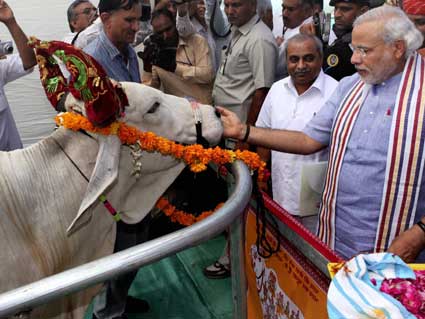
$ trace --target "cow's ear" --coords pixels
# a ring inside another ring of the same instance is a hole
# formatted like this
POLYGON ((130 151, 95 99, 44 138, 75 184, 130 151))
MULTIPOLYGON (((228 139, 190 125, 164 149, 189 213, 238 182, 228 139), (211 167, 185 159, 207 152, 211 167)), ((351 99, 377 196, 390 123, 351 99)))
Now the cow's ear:
POLYGON ((96 163, 85 194, 76 217, 68 228, 67 233, 69 234, 77 230, 91 220, 91 214, 86 213, 89 208, 99 200, 99 198, 117 178, 118 174, 121 142, 117 136, 113 135, 105 136, 99 135, 98 138, 100 145, 96 163))

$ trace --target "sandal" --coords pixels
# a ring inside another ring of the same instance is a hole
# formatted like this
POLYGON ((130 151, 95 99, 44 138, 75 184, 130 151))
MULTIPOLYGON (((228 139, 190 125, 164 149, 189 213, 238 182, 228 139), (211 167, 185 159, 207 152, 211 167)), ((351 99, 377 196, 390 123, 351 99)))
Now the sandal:
POLYGON ((229 277, 231 273, 229 268, 218 261, 217 260, 214 264, 207 267, 203 269, 203 272, 206 277, 212 279, 220 279, 229 277))

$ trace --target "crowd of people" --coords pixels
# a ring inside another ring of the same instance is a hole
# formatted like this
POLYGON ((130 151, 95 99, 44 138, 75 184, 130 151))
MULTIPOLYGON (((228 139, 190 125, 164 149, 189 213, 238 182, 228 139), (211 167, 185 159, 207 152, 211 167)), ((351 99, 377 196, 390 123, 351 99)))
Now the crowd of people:
MULTIPOLYGON (((406 261, 425 260, 425 255, 419 253, 425 248, 425 192, 423 179, 425 128, 422 124, 425 104, 425 62, 421 56, 425 49, 425 2, 418 0, 405 0, 385 5, 381 1, 359 0, 330 0, 335 20, 332 28, 320 2, 313 0, 282 0, 282 14, 273 18, 271 2, 267 0, 223 0, 224 12, 219 0, 158 0, 153 8, 147 0, 100 0, 97 9, 89 0, 74 0, 67 10, 70 31, 62 40, 82 49, 101 64, 110 78, 147 84, 169 94, 217 106, 224 126, 223 147, 256 150, 264 161, 271 163, 271 188, 265 184, 260 185, 281 206, 312 231, 317 231, 318 237, 346 259, 361 252, 390 251, 400 256, 406 261), (300 206, 301 178, 305 164, 329 161, 320 205, 308 211, 300 206)), ((23 147, 3 91, 4 85, 31 71, 36 62, 34 53, 27 43, 28 39, 17 23, 12 11, 5 1, 0 1, 0 20, 8 29, 18 49, 18 54, 6 55, 0 62, 0 112, 0 150, 7 151, 23 147)), ((144 301, 126 296, 136 273, 132 272, 107 282, 95 301, 93 318, 126 318, 127 313, 148 311, 149 305, 144 301)), ((147 240, 150 226, 149 217, 134 225, 117 222, 116 252, 147 240)), ((204 271, 209 278, 222 278, 231 274, 227 253, 204 271)))

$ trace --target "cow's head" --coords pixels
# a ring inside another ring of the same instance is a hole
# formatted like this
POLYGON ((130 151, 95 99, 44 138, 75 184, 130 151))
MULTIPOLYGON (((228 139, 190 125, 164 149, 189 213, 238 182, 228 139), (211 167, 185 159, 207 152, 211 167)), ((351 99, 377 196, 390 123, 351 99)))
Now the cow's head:
MULTIPOLYGON (((129 103, 124 109, 121 120, 143 131, 150 131, 164 137, 180 143, 191 144, 196 143, 197 138, 196 123, 198 120, 196 117, 197 110, 193 110, 193 104, 186 99, 166 94, 158 90, 142 84, 131 82, 114 82, 114 87, 120 88, 125 94, 129 103)), ((222 133, 222 126, 213 107, 206 105, 198 104, 202 125, 202 136, 212 145, 216 145, 220 140, 222 133)), ((86 104, 82 101, 75 98, 72 94, 68 94, 64 100, 64 107, 66 111, 77 112, 86 116, 87 114, 86 104)))
MULTIPOLYGON (((55 108, 64 107, 66 111, 77 112, 84 115, 95 124, 106 125, 115 120, 123 121, 143 131, 151 131, 159 135, 180 143, 195 143, 197 138, 196 122, 202 120, 202 135, 212 146, 221 139, 222 127, 213 107, 199 104, 198 112, 194 110, 193 105, 185 99, 167 95, 158 90, 140 84, 127 82, 118 83, 109 79, 100 65, 91 57, 79 50, 57 41, 43 42, 34 39, 40 70, 41 79, 48 97, 55 108), (70 75, 64 76, 59 62, 63 62, 70 75)), ((68 229, 83 223, 87 216, 83 217, 84 212, 98 201, 99 196, 110 192, 112 187, 120 191, 120 200, 128 194, 132 194, 135 188, 150 186, 149 190, 126 199, 126 203, 136 201, 128 207, 118 207, 127 213, 123 218, 127 222, 136 222, 145 216, 159 197, 183 169, 184 165, 171 157, 161 157, 157 154, 144 153, 141 159, 142 171, 151 173, 149 180, 138 180, 130 176, 133 159, 129 148, 124 148, 116 135, 107 136, 95 135, 99 142, 99 150, 95 166, 85 195, 76 218, 68 229), (137 207, 138 201, 143 202, 143 207, 137 207)))
MULTIPOLYGON (((76 218, 71 227, 84 223, 85 218, 81 218, 84 212, 95 203, 100 195, 107 193, 110 186, 114 184, 114 189, 125 195, 124 206, 120 203, 119 209, 124 211, 123 220, 130 223, 137 222, 150 211, 158 198, 174 180, 185 166, 171 157, 166 157, 155 154, 144 152, 141 158, 142 176, 139 180, 129 174, 133 168, 133 160, 130 148, 123 148, 117 136, 95 136, 100 142, 100 147, 94 171, 90 179, 89 186, 76 218)), ((136 83, 125 82, 120 85, 127 96, 129 105, 124 109, 123 121, 144 131, 151 131, 159 135, 181 143, 195 143, 197 138, 196 121, 192 105, 185 99, 165 94, 158 90, 136 83)), ((222 125, 213 107, 206 105, 198 105, 201 117, 203 137, 212 145, 216 144, 220 139, 222 132, 222 125)), ((71 94, 67 96, 64 107, 68 110, 84 110, 84 103, 75 99, 71 94)))

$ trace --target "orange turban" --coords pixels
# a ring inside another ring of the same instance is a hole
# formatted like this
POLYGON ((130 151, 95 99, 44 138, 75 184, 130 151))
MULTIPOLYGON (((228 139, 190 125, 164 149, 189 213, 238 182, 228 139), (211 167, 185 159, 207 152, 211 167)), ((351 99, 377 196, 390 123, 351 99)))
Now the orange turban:
POLYGON ((425 1, 423 0, 403 0, 403 7, 404 11, 408 14, 415 15, 425 15, 425 1))

